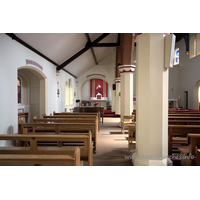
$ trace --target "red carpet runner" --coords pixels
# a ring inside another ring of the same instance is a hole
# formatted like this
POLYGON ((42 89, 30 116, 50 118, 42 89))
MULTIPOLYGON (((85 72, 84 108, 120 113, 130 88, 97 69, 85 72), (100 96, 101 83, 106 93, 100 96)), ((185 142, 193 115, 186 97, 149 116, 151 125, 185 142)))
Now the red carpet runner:
POLYGON ((109 117, 118 118, 121 116, 117 114, 114 114, 116 113, 111 111, 111 110, 104 110, 104 117, 109 117))

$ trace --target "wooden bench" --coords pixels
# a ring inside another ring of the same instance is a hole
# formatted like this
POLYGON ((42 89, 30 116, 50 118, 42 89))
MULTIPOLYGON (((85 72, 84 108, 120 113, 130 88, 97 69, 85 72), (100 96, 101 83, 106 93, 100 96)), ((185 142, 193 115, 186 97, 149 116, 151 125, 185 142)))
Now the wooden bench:
POLYGON ((198 166, 200 166, 200 149, 197 149, 197 153, 196 164, 198 166))
POLYGON ((36 131, 52 131, 56 130, 52 127, 52 124, 50 128, 48 125, 47 126, 45 129, 41 127, 41 123, 43 123, 42 126, 46 124, 47 124, 51 124, 47 122, 50 122, 54 124, 58 123, 61 124, 56 126, 60 126, 60 131, 63 132, 75 131, 79 131, 79 132, 87 130, 91 130, 92 134, 92 140, 94 143, 94 153, 96 153, 97 149, 98 131, 98 123, 97 119, 89 118, 71 118, 58 115, 56 116, 44 116, 44 119, 33 119, 33 122, 36 123, 40 123, 40 128, 37 128, 36 131))
POLYGON ((199 130, 199 134, 195 134, 189 133, 187 135, 187 143, 189 146, 189 148, 179 148, 181 156, 185 155, 192 159, 189 159, 181 160, 181 165, 186 166, 194 166, 196 163, 197 151, 197 147, 199 147, 200 145, 200 132, 199 130))
POLYGON ((200 116, 198 117, 188 116, 190 117, 184 116, 168 116, 168 120, 200 120, 200 116))
POLYGON ((81 112, 88 113, 96 113, 100 112, 100 116, 102 117, 102 125, 103 123, 104 111, 104 107, 74 107, 74 113, 83 113, 81 112))
POLYGON ((168 120, 168 125, 200 125, 200 120, 168 120))
MULTIPOLYGON (((23 133, 25 128, 28 127, 33 127, 33 131, 32 135, 59 135, 63 136, 64 135, 69 137, 65 137, 65 141, 53 140, 48 141, 44 140, 40 140, 40 142, 57 142, 58 147, 61 147, 63 142, 74 143, 82 143, 84 144, 83 149, 81 147, 81 159, 85 161, 88 161, 89 166, 93 165, 93 151, 92 134, 90 129, 89 129, 93 124, 89 126, 84 125, 83 124, 84 128, 78 129, 77 126, 71 126, 74 124, 70 124, 54 123, 50 123, 42 124, 42 128, 40 123, 20 123, 19 125, 18 132, 19 136, 21 134, 27 135, 23 133), (64 128, 68 131, 61 132, 60 128, 64 128), (38 128, 38 132, 35 131, 36 128, 38 128), (72 130, 74 132, 71 132, 71 128, 72 130), (67 130, 66 128, 67 125, 67 130)), ((20 140, 19 142, 18 140, 18 146, 24 146, 24 142, 20 140)), ((42 147, 45 148, 49 148, 47 147, 42 147)))
POLYGON ((181 117, 200 117, 200 113, 193 112, 195 113, 189 112, 191 113, 169 113, 168 116, 172 116, 181 117))
POLYGON ((23 113, 18 113, 18 119, 19 119, 24 117, 25 119, 26 124, 28 121, 29 113, 27 112, 21 112, 23 113))
POLYGON ((190 133, 199 133, 200 131, 200 125, 168 125, 168 155, 172 155, 172 145, 174 144, 187 145, 187 134, 190 133))
POLYGON ((61 141, 65 141, 68 136, 64 135, 44 135, 22 134, 23 135, 16 134, 0 134, 0 140, 18 140, 29 141, 30 143, 30 147, 0 147, 0 164, 29 164, 38 165, 47 164, 45 165, 52 164, 60 165, 77 166, 82 166, 84 161, 80 161, 80 148, 76 147, 72 150, 62 147, 46 147, 45 149, 42 147, 38 147, 37 144, 38 141, 42 141, 44 140, 49 141, 56 140, 61 141))
MULTIPOLYGON (((71 117, 79 117, 83 118, 85 117, 89 117, 94 118, 92 117, 97 116, 98 122, 98 128, 100 131, 100 111, 97 113, 89 113, 85 112, 84 114, 84 112, 80 113, 76 112, 78 113, 75 112, 71 113, 68 112, 56 113, 54 110, 53 115, 65 115, 71 117)), ((43 115, 46 116, 46 114, 43 115)))
POLYGON ((190 154, 196 157, 194 158, 196 159, 191 160, 191 165, 193 166, 197 163, 195 162, 196 160, 197 151, 197 147, 199 147, 200 143, 200 131, 199 129, 199 134, 194 134, 190 133, 187 135, 188 139, 189 150, 189 154, 190 154))

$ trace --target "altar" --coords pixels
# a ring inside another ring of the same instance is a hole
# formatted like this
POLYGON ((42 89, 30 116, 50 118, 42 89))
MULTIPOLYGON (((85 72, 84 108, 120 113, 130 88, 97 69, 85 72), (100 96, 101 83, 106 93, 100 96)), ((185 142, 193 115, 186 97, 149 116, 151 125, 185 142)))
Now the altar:
POLYGON ((97 107, 104 107, 104 110, 107 109, 107 97, 102 97, 102 95, 100 99, 97 95, 97 97, 90 97, 91 106, 95 106, 96 103, 97 105, 97 107))
POLYGON ((178 99, 170 99, 168 100, 169 104, 169 109, 174 109, 178 108, 178 99))

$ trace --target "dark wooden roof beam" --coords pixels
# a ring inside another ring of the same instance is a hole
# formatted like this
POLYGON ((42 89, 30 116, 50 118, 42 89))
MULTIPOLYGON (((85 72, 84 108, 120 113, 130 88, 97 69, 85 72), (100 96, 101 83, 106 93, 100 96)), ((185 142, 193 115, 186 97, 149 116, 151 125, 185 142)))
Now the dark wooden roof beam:
POLYGON ((90 43, 91 42, 87 42, 85 47, 77 53, 63 63, 59 66, 58 65, 57 70, 60 70, 70 63, 84 53, 89 49, 94 46, 91 46, 96 43, 97 43, 103 39, 108 35, 109 35, 109 33, 105 33, 103 34, 95 40, 94 41, 90 43))
MULTIPOLYGON (((48 61, 54 65, 58 67, 59 65, 49 58, 34 48, 19 38, 14 34, 12 33, 7 33, 5 34, 12 38, 12 40, 16 40, 16 41, 24 46, 34 52, 48 61)), ((68 71, 64 69, 63 69, 65 72, 69 74, 75 78, 77 78, 76 76, 72 74, 68 71)))
MULTIPOLYGON (((93 47, 91 47, 91 51, 95 62, 96 64, 97 66, 98 64, 94 51, 93 47)), ((87 37, 88 43, 92 44, 91 43, 91 41, 88 33, 85 33, 86 39, 87 37)))

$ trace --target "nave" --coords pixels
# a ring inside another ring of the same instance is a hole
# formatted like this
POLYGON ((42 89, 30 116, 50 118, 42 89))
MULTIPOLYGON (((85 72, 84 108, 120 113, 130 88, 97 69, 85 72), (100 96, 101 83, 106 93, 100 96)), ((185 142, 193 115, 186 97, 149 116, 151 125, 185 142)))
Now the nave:
MULTIPOLYGON (((131 159, 127 159, 128 155, 129 155, 128 150, 128 135, 126 131, 124 135, 121 132, 121 128, 119 127, 120 119, 121 118, 117 118, 105 117, 103 123, 104 124, 100 123, 100 129, 98 133, 98 137, 97 146, 98 148, 96 154, 93 154, 93 166, 131 166, 133 165, 131 159)), ((2 166, 30 166, 30 164, 0 164, 2 166)), ((53 164, 48 165, 44 164, 43 166, 60 166, 58 165, 53 164)), ((89 166, 88 162, 84 162, 82 166, 89 166)), ((134 148, 131 152, 131 153, 134 152, 134 148)), ((45 144, 45 146, 48 145, 49 144, 45 144)), ((80 147, 81 148, 82 147, 78 145, 78 147, 80 147)))
MULTIPOLYGON (((100 125, 100 130, 98 136, 98 149, 97 153, 92 156, 94 156, 93 158, 94 166, 132 166, 132 162, 131 159, 125 159, 125 157, 129 155, 128 152, 128 134, 121 134, 121 128, 119 128, 119 126, 120 118, 104 118, 104 123, 100 125)), ((134 153, 134 150, 130 151, 134 153)))

